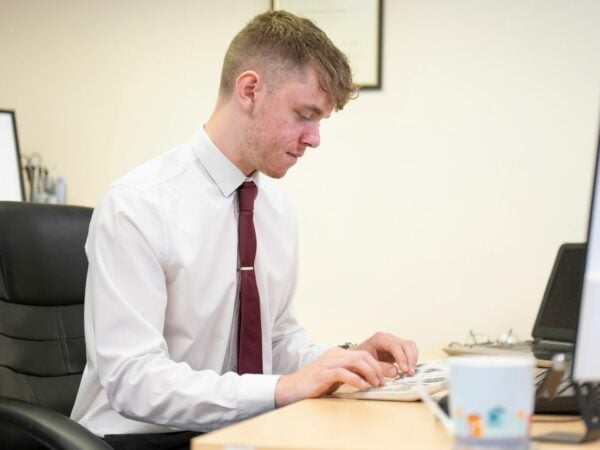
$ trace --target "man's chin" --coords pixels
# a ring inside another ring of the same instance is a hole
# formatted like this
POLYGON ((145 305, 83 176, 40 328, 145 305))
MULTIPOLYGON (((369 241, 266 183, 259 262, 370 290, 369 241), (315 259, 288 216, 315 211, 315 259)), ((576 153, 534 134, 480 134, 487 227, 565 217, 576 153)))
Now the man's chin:
POLYGON ((272 169, 270 168, 265 170, 261 170, 261 172, 265 175, 269 176, 270 178, 279 179, 285 176, 290 167, 286 167, 288 168, 284 168, 272 169))

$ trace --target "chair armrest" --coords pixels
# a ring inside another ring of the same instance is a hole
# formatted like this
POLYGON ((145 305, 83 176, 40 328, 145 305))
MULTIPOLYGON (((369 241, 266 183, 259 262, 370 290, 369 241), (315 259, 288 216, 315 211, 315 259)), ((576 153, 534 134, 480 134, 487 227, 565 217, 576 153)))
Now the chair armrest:
POLYGON ((62 414, 53 410, 12 398, 0 397, 0 421, 15 426, 51 449, 62 450, 111 450, 110 446, 101 439, 79 424, 62 414))

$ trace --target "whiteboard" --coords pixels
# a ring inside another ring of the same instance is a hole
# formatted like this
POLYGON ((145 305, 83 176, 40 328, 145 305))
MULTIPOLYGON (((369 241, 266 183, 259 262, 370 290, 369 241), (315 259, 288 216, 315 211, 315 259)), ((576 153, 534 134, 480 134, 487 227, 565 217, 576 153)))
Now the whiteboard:
POLYGON ((13 111, 4 111, 0 110, 0 200, 7 200, 20 201, 24 200, 24 192, 16 127, 15 116, 13 111))

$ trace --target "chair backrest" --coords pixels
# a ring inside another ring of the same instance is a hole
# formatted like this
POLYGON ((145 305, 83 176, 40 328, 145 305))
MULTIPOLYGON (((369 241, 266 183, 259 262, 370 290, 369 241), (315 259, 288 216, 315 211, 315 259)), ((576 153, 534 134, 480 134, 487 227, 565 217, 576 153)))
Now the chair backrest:
MULTIPOLYGON (((0 396, 15 398, 56 410, 66 415, 70 414, 86 361, 83 322, 83 308, 87 262, 84 247, 92 212, 92 208, 58 205, 47 205, 17 202, 0 202, 0 396)), ((7 434, 12 439, 13 431, 3 426, 0 430, 0 442, 6 445, 7 434)))

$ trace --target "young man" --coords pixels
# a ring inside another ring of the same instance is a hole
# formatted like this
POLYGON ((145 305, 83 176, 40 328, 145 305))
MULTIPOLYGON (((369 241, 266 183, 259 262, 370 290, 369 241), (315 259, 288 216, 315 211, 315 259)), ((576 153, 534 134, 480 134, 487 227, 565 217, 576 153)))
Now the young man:
POLYGON ((261 174, 280 179, 307 149, 319 146, 319 121, 343 107, 355 92, 346 58, 313 23, 284 12, 269 12, 256 17, 234 38, 225 57, 217 106, 204 128, 189 142, 145 164, 115 182, 103 196, 93 216, 86 248, 89 261, 85 311, 87 362, 72 417, 113 445, 134 448, 134 440, 148 437, 123 435, 152 434, 157 442, 167 433, 182 430, 203 432, 303 399, 332 392, 343 382, 360 388, 382 385, 385 376, 395 376, 398 369, 412 373, 418 356, 415 343, 379 332, 352 351, 309 342, 292 314, 292 303, 297 271, 297 233, 293 210, 287 197, 261 174), (245 247, 249 230, 256 244, 248 263, 245 247), (250 326, 245 314, 255 315, 250 326))

